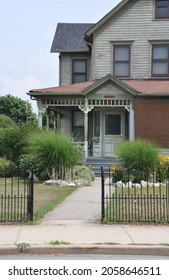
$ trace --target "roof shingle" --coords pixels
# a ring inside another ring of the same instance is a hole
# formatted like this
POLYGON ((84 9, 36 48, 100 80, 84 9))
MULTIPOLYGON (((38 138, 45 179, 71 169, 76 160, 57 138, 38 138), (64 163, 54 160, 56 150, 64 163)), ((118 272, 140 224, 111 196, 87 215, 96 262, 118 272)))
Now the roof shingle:
POLYGON ((95 24, 87 23, 58 23, 54 37, 51 49, 51 52, 89 52, 89 48, 85 41, 84 36, 84 34, 95 24))
MULTIPOLYGON (((137 79, 139 80, 122 80, 122 82, 130 87, 137 92, 136 93, 136 94, 141 95, 158 95, 156 96, 164 95, 169 96, 169 80, 141 80, 137 79)), ((81 94, 83 90, 84 90, 93 85, 94 87, 98 82, 98 80, 92 80, 94 81, 90 81, 79 83, 67 85, 55 87, 46 88, 38 89, 34 89, 30 91, 29 90, 29 94, 33 93, 54 94, 67 94, 72 94, 74 93, 81 94)))

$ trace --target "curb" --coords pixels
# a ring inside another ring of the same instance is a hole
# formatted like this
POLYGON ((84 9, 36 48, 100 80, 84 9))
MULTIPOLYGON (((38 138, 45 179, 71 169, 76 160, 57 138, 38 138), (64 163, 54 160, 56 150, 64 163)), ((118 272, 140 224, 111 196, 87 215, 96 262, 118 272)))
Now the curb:
POLYGON ((41 245, 31 245, 31 247, 27 248, 25 248, 22 253, 15 245, 11 246, 7 245, 3 247, 1 245, 0 250, 0 255, 24 255, 22 254, 29 255, 40 255, 61 254, 97 254, 118 255, 148 255, 165 256, 169 256, 169 247, 161 246, 142 246, 144 245, 137 246, 131 245, 127 246, 119 245, 112 246, 102 245, 92 245, 84 244, 82 245, 67 245, 69 246, 61 245, 57 246, 41 245))

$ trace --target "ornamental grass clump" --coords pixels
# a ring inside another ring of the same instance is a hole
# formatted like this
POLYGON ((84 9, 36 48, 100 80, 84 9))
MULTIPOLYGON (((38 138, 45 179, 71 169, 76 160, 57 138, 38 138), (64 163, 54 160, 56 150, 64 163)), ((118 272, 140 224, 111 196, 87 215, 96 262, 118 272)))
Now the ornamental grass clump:
POLYGON ((62 133, 57 133, 46 131, 42 131, 36 134, 32 134, 29 139, 30 150, 36 160, 36 165, 39 166, 42 172, 46 171, 50 179, 56 179, 60 178, 61 174, 65 173, 67 169, 70 169, 78 163, 81 158, 82 153, 81 152, 80 146, 76 145, 72 138, 62 133))
POLYGON ((123 167, 129 169, 141 170, 146 169, 152 169, 157 166, 157 165, 159 161, 159 151, 156 145, 148 141, 139 139, 133 142, 125 141, 120 144, 118 148, 118 158, 123 167))

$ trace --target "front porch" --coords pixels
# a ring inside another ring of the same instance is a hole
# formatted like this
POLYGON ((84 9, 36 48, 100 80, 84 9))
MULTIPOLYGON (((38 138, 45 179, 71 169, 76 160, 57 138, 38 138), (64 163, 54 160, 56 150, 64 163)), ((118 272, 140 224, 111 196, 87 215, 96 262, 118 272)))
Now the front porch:
POLYGON ((96 158, 110 158, 115 157, 118 144, 125 139, 133 141, 135 137, 134 112, 134 105, 133 107, 135 91, 122 82, 118 80, 110 75, 108 75, 97 81, 92 81, 53 88, 29 91, 29 95, 33 98, 37 100, 38 108, 38 114, 39 126, 42 127, 42 117, 44 110, 46 110, 47 122, 47 129, 50 129, 50 123, 51 111, 54 117, 53 124, 54 130, 62 131, 67 134, 73 136, 76 142, 82 145, 85 157, 85 160, 89 156, 96 158))

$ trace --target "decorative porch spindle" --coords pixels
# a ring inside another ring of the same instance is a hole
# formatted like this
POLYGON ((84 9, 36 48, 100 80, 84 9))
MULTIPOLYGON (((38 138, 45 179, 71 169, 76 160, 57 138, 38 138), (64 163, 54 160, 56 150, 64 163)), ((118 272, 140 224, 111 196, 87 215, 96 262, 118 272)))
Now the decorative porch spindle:
POLYGON ((40 99, 37 100, 38 114, 38 124, 41 129, 42 127, 42 122, 43 108, 42 100, 40 99))
POLYGON ((88 113, 95 107, 92 105, 88 105, 88 101, 89 100, 85 99, 84 105, 80 105, 78 106, 81 111, 84 112, 84 147, 85 159, 88 155, 88 113))
POLYGON ((134 100, 131 100, 130 104, 129 119, 129 139, 131 142, 135 140, 135 130, 134 115, 134 100))

